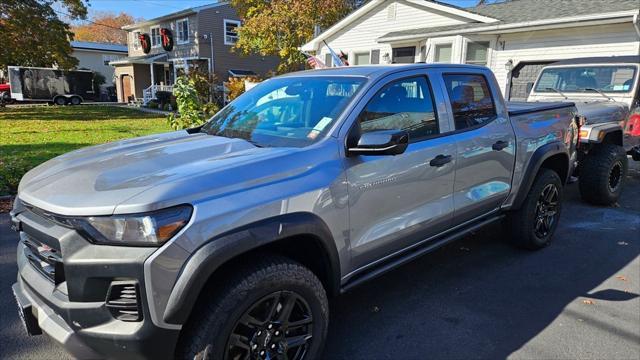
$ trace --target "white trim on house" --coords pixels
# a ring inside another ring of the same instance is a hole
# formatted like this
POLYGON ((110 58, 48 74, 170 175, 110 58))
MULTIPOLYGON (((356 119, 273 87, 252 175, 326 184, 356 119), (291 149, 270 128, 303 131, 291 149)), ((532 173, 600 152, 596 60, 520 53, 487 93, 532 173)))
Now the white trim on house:
POLYGON ((228 39, 233 37, 234 36, 227 35, 227 24, 235 24, 237 30, 241 25, 241 21, 238 20, 228 19, 225 18, 223 21, 223 30, 224 44, 227 45, 233 45, 237 44, 238 36, 236 32, 235 40, 230 40, 228 39))
POLYGON ((381 43, 421 39, 428 37, 476 33, 482 32, 487 34, 517 32, 524 32, 534 30, 540 30, 575 27, 581 26, 607 24, 629 22, 638 11, 632 10, 627 11, 587 15, 531 21, 515 23, 490 25, 461 29, 457 29, 437 32, 416 34, 391 37, 381 37, 376 40, 381 43))
POLYGON ((431 11, 437 13, 446 14, 453 18, 462 18, 471 21, 476 21, 484 23, 489 23, 498 21, 498 20, 473 13, 457 8, 428 1, 412 1, 402 0, 398 1, 384 0, 371 0, 329 28, 307 43, 301 46, 301 50, 306 51, 315 51, 324 39, 325 40, 335 34, 379 6, 387 2, 392 2, 401 3, 405 5, 416 7, 421 7, 425 10, 431 11))
POLYGON ((190 33, 189 22, 189 18, 187 17, 188 18, 183 18, 178 20, 177 19, 175 23, 176 29, 176 44, 180 45, 189 43, 190 41, 190 36, 189 31, 190 33), (181 24, 186 22, 186 40, 182 40, 181 36, 181 29, 183 30, 181 26, 181 24))
POLYGON ((151 48, 159 48, 162 46, 162 42, 160 32, 160 25, 150 26, 149 34, 151 43, 151 48), (158 30, 157 36, 158 37, 154 36, 153 32, 154 28, 158 30), (154 42, 157 40, 157 43, 154 42))

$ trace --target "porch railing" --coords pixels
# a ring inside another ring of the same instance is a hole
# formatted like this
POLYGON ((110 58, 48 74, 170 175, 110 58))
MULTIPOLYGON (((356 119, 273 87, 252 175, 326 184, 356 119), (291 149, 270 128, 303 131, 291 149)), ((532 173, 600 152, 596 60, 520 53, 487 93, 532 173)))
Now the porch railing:
POLYGON ((173 92, 173 86, 171 85, 152 85, 147 88, 143 90, 143 104, 148 104, 151 100, 156 99, 156 94, 160 91, 173 92))

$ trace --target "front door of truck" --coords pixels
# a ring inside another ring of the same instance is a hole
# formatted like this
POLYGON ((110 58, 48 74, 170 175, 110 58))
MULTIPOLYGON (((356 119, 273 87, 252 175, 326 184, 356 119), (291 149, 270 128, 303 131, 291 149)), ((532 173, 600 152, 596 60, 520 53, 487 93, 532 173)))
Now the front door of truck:
POLYGON ((410 144, 404 153, 396 156, 362 156, 352 155, 346 158, 346 170, 349 192, 350 236, 353 268, 358 268, 391 254, 441 231, 450 226, 453 210, 452 197, 456 156, 456 147, 449 137, 441 136, 440 120, 435 104, 441 103, 442 97, 437 100, 425 73, 418 74, 414 71, 411 76, 398 76, 380 84, 359 114, 350 131, 365 132, 380 130, 400 129, 408 131, 410 144))
POLYGON ((486 214, 499 208, 510 192, 515 159, 515 151, 516 147, 514 131, 509 120, 508 115, 496 83, 488 80, 493 78, 480 73, 443 73, 442 77, 448 97, 455 128, 453 137, 457 145, 457 158, 454 188, 454 226, 486 214))

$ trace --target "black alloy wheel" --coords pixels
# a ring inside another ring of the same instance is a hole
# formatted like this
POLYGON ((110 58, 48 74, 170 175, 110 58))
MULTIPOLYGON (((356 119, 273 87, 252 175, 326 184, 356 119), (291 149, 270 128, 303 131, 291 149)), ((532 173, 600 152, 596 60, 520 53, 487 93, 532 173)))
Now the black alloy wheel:
POLYGON ((312 338, 313 320, 312 314, 309 304, 299 295, 292 291, 282 290, 265 296, 252 305, 240 318, 236 323, 227 341, 225 359, 229 360, 252 359, 277 359, 298 360, 303 358, 311 345, 312 338))
POLYGON ((534 231, 539 238, 545 238, 553 228, 557 220, 559 196, 559 191, 555 184, 551 183, 545 186, 537 201, 536 207, 534 231))
POLYGON ((608 182, 609 191, 613 193, 616 192, 621 185, 624 172, 624 167, 621 161, 616 161, 611 168, 609 173, 608 182))

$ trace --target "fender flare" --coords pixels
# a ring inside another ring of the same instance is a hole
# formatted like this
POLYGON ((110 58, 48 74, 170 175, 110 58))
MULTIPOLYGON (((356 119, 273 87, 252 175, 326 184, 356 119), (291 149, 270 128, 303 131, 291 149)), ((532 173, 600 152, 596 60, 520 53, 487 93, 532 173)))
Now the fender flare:
POLYGON ((183 265, 177 280, 173 287, 163 315, 164 321, 171 324, 183 324, 187 321, 200 293, 213 273, 223 265, 234 258, 257 248, 283 239, 298 236, 312 237, 320 241, 323 246, 328 257, 328 276, 329 286, 328 293, 337 293, 340 282, 340 267, 338 253, 331 233, 327 225, 317 215, 301 212, 281 215, 249 224, 214 237, 194 252, 183 265))
POLYGON ((585 136, 581 135, 580 142, 583 143, 598 144, 602 143, 605 138, 610 134, 617 134, 619 137, 618 141, 616 141, 616 145, 622 145, 623 131, 622 127, 617 123, 601 123, 599 124, 591 124, 583 125, 580 129, 581 132, 586 132, 585 136))
POLYGON ((536 175, 542 166, 544 161, 556 155, 561 154, 566 157, 567 175, 564 179, 561 179, 563 184, 565 184, 570 174, 570 157, 566 148, 561 142, 556 141, 544 145, 535 150, 523 175, 522 179, 522 183, 516 196, 513 203, 512 209, 516 210, 520 208, 533 184, 536 175))

